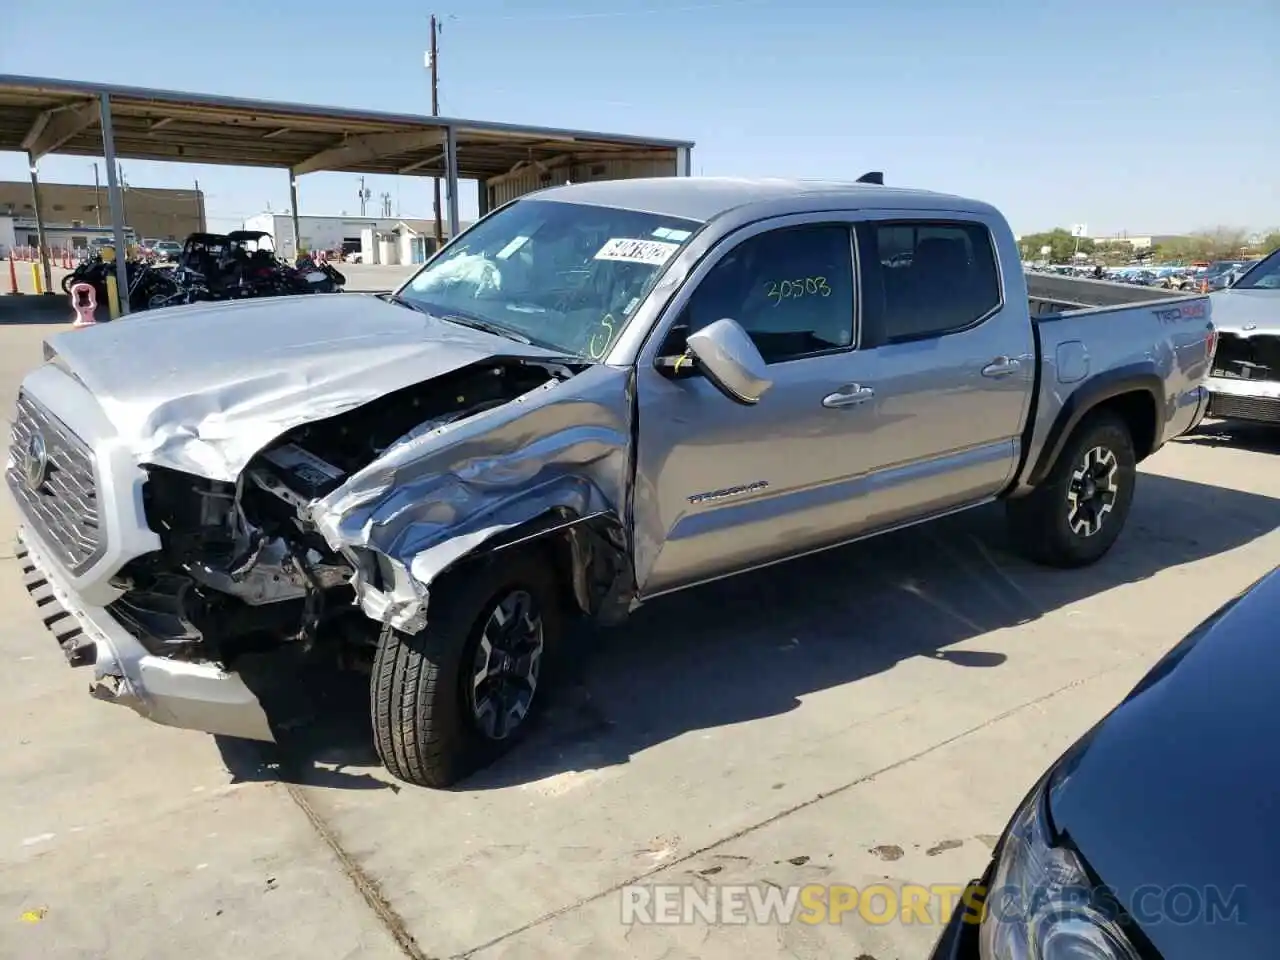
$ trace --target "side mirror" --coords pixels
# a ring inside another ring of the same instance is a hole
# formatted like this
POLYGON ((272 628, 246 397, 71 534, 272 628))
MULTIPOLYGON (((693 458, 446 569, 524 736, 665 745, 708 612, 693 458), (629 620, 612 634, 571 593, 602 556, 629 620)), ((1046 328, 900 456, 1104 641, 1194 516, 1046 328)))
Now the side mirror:
POLYGON ((731 318, 722 318, 690 335, 687 340, 688 351, 697 360, 699 370, 711 381, 713 385, 733 401, 746 405, 753 405, 772 387, 772 381, 767 378, 767 367, 763 358, 746 332, 731 318))

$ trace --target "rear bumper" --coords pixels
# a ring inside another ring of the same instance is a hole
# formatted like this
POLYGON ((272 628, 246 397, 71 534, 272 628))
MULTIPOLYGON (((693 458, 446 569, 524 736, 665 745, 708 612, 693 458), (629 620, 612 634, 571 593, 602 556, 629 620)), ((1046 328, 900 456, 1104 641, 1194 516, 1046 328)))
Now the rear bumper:
POLYGON ((1184 433, 1189 433, 1195 430, 1207 416, 1211 395, 1206 387, 1202 386, 1197 388, 1198 394, 1198 400, 1197 407, 1190 424, 1184 433))
POLYGON ((23 525, 18 532, 18 555, 25 585, 47 629, 54 635, 71 667, 92 667, 93 677, 89 692, 97 699, 128 707, 141 716, 163 725, 249 739, 273 741, 273 735, 261 705, 239 676, 208 663, 192 663, 152 656, 105 608, 86 602, 73 591, 57 564, 48 559, 50 552, 31 529, 23 525))
POLYGON ((1207 416, 1215 418, 1280 424, 1280 381, 1247 380, 1213 377, 1208 382, 1210 399, 1207 416))

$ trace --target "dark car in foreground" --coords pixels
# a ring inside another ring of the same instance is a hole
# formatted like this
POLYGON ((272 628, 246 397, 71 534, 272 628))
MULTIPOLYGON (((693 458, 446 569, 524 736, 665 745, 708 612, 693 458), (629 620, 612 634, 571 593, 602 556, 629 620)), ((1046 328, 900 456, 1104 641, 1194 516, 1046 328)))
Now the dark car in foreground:
POLYGON ((1280 767, 1273 762, 1280 737, 1280 647, 1275 626, 1280 614, 1280 566, 1210 616, 1162 658, 1124 700, 1068 750, 1037 783, 1005 829, 982 879, 971 882, 934 950, 933 960, 1188 960, 1275 957, 1280 947, 1280 911, 1271 882, 1279 876, 1280 767))

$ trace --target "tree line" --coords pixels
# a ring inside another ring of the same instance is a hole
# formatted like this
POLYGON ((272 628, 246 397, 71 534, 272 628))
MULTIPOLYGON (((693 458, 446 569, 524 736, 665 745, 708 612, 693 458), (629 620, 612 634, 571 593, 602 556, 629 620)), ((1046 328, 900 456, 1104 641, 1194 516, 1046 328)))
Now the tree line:
POLYGON ((1077 251, 1101 262, 1128 262, 1137 256, 1158 263, 1174 261, 1188 262, 1260 257, 1280 248, 1280 229, 1272 229, 1258 241, 1251 242, 1249 232, 1240 228, 1221 226, 1215 228, 1198 230, 1186 236, 1170 238, 1147 250, 1135 250, 1127 243, 1101 243, 1089 238, 1075 238, 1065 227, 1020 237, 1019 244, 1024 259, 1037 260, 1046 257, 1039 251, 1046 246, 1051 249, 1047 257, 1052 262, 1070 261, 1077 251))

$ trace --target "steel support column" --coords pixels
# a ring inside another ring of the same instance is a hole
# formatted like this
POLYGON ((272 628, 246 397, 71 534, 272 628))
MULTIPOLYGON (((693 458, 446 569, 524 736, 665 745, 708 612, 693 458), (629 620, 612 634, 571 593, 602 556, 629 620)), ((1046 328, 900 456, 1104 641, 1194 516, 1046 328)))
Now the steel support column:
POLYGON ((53 293, 49 253, 45 230, 42 205, 37 170, 36 158, 29 150, 27 154, 29 166, 30 179, 32 188, 34 213, 36 221, 39 254, 44 277, 44 284, 46 293, 53 293))
POLYGON ((110 98, 105 92, 100 95, 100 108, 103 148, 107 176, 109 205, 112 219, 118 294, 121 317, 129 313, 129 292, 126 249, 123 216, 123 200, 119 183, 110 98))
POLYGON ((676 176, 685 177, 691 177, 691 149, 687 147, 680 147, 676 149, 676 176))
POLYGON ((292 168, 289 172, 290 178, 290 203, 293 238, 293 254, 295 261, 302 254, 298 207, 297 176, 292 168))
POLYGON ((489 190, 487 182, 480 179, 477 183, 477 201, 478 217, 482 218, 490 212, 489 201, 489 190))
POLYGON ((459 178, 456 129, 450 124, 445 131, 445 155, 446 179, 448 194, 448 214, 449 232, 448 241, 452 242, 459 232, 458 183, 459 178))

